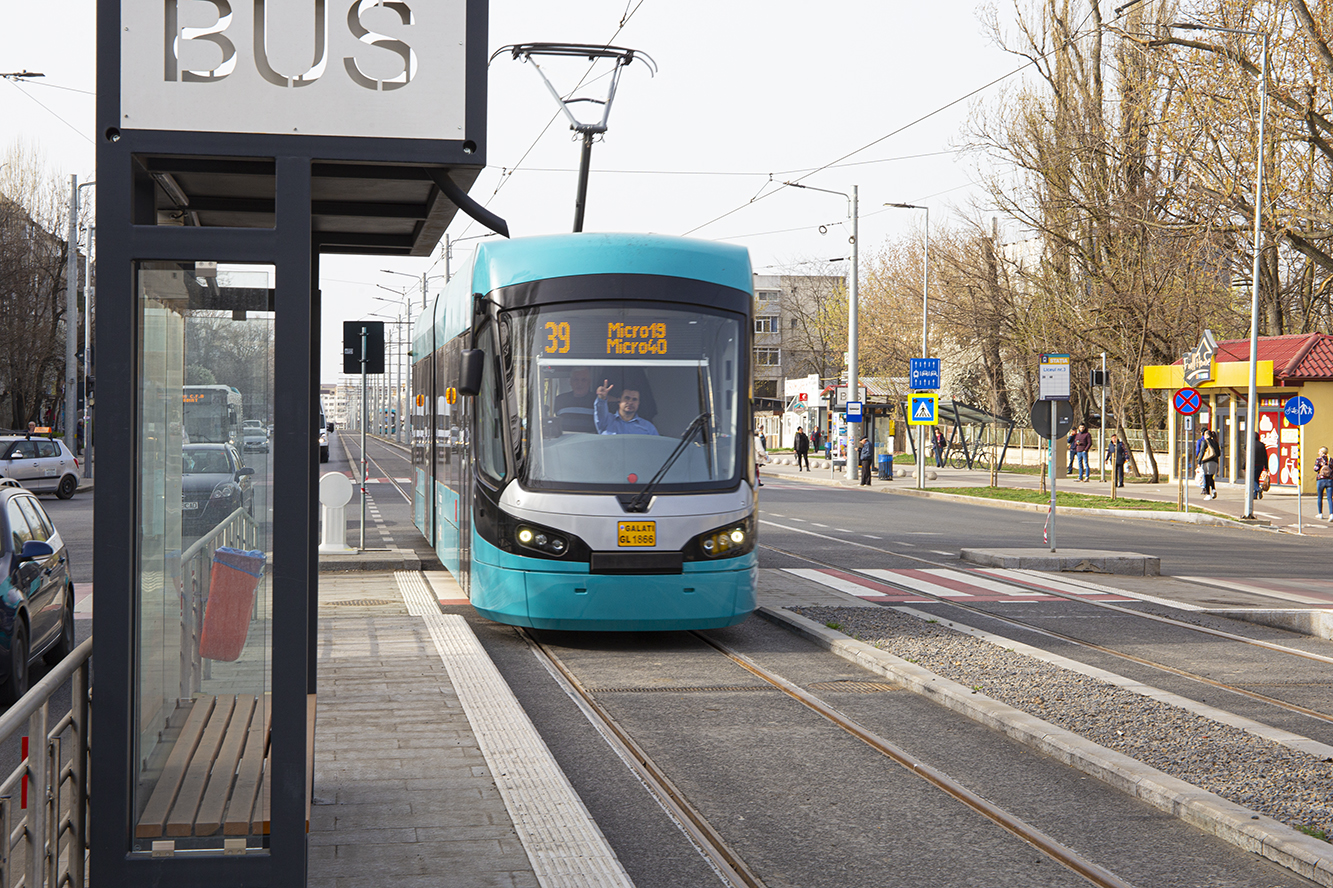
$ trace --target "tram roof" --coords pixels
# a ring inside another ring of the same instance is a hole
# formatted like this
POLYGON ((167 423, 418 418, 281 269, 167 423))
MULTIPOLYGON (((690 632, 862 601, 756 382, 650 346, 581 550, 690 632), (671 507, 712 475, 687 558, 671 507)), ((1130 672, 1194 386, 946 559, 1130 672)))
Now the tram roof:
POLYGON ((609 233, 570 233, 485 242, 478 247, 473 268, 473 292, 487 293, 501 288, 543 279, 598 274, 640 274, 690 278, 750 292, 754 286, 748 250, 740 246, 666 235, 609 233))

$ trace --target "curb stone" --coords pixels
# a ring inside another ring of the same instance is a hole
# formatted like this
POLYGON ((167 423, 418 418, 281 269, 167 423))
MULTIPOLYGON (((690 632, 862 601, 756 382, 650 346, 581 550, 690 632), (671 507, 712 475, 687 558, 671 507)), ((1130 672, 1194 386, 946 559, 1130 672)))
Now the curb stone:
POLYGON ((1306 835, 1282 823, 1210 793, 1008 705, 971 691, 962 685, 794 613, 763 606, 755 614, 873 672, 900 682, 904 687, 1098 779, 1235 846, 1259 855, 1327 888, 1333 888, 1333 845, 1306 835))

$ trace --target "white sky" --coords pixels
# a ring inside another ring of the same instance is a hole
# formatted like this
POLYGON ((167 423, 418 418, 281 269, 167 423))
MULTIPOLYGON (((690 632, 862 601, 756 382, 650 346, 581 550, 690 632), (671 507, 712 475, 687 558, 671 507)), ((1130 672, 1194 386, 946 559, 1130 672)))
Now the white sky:
MULTIPOLYGON (((920 227, 920 212, 882 208, 886 201, 930 204, 933 225, 972 195, 968 164, 949 152, 972 103, 964 101, 920 124, 908 125, 1018 67, 1020 61, 993 48, 981 32, 974 0, 905 3, 899 0, 834 0, 825 4, 780 0, 594 0, 491 0, 489 49, 522 42, 604 43, 615 34, 622 15, 633 14, 614 42, 649 54, 660 67, 655 77, 637 60, 623 72, 605 138, 593 148, 585 231, 648 231, 727 240, 747 246, 759 273, 822 272, 827 266, 800 263, 849 256, 847 202, 842 196, 766 185, 800 177, 904 127, 908 127, 844 162, 802 180, 810 186, 848 193, 859 186, 861 253, 920 227)), ((0 0, 0 74, 24 70, 45 73, 45 79, 21 87, 0 79, 0 150, 20 139, 42 150, 53 172, 87 181, 94 176, 95 0, 0 0)), ((470 193, 507 221, 514 236, 569 231, 572 223, 579 148, 562 117, 541 133, 558 109, 535 71, 505 55, 490 66, 488 166, 470 193), (501 171, 518 169, 496 193, 501 171)), ((322 381, 339 380, 342 321, 397 309, 372 297, 393 297, 375 286, 414 287, 412 280, 379 271, 444 274, 438 251, 432 259, 323 258, 324 315, 322 381)), ((547 69, 558 90, 569 90, 586 69, 586 63, 553 63, 547 69)), ((485 230, 461 214, 448 229, 454 239, 481 234, 485 230)), ((455 247, 455 269, 476 242, 464 240, 455 247)), ((578 92, 602 97, 605 80, 578 92)))

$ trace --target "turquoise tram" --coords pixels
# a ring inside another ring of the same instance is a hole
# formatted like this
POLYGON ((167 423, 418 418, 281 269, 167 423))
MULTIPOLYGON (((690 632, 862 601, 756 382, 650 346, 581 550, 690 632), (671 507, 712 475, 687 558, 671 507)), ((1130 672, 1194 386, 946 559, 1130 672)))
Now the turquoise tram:
POLYGON ((413 404, 414 520, 479 613, 498 622, 541 629, 638 631, 716 628, 740 623, 755 609, 757 571, 752 390, 753 283, 745 248, 667 236, 579 233, 485 242, 423 313, 413 340, 413 404))

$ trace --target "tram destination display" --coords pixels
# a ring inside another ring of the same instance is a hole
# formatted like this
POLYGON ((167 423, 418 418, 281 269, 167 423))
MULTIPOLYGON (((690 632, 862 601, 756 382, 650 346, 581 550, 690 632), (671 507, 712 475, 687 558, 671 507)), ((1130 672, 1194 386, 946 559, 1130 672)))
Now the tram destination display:
POLYGON ((535 332, 538 337, 536 352, 548 358, 661 358, 698 354, 707 325, 694 318, 675 312, 655 313, 643 310, 593 311, 582 309, 569 311, 545 311, 535 332))

